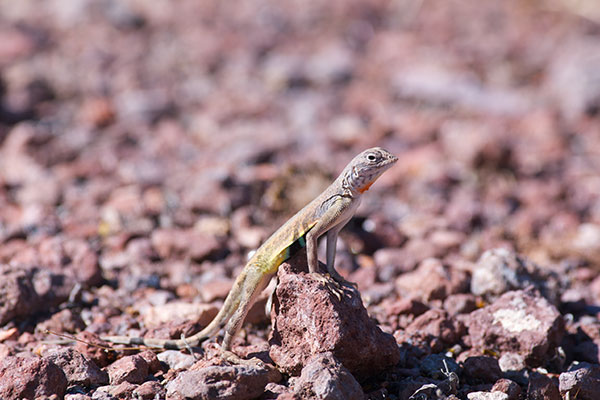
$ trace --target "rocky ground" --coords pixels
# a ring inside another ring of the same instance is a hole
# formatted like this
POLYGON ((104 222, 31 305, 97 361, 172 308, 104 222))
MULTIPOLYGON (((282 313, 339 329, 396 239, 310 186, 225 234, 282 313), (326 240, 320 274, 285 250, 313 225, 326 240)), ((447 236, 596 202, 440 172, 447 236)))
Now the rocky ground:
POLYGON ((162 0, 0 1, 0 398, 131 399, 311 399, 596 399, 600 390, 600 10, 593 0, 430 1, 342 0, 291 2, 162 0), (262 359, 262 364, 231 365, 219 358, 214 339, 194 352, 103 349, 99 336, 108 334, 171 337, 193 334, 213 318, 250 252, 300 207, 316 196, 357 152, 377 144, 397 154, 401 160, 374 185, 338 243, 337 269, 358 285, 358 292, 346 287, 339 298, 304 272, 302 253, 281 268, 271 316, 265 313, 266 295, 257 302, 233 348, 238 355, 262 359), (81 343, 56 334, 76 335, 81 343))

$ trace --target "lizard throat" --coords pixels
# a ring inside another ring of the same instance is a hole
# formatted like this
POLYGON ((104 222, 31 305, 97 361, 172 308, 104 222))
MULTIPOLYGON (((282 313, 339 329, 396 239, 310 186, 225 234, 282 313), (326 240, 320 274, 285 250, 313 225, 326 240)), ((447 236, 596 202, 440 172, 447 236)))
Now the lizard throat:
POLYGON ((373 183, 372 181, 371 183, 369 183, 363 187, 358 190, 361 194, 365 192, 370 188, 373 183))

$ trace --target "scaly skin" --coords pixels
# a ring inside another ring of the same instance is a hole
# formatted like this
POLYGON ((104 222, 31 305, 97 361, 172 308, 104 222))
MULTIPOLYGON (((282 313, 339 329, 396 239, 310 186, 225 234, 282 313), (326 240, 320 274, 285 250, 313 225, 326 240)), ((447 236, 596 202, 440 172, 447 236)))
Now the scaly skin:
POLYGON ((225 327, 225 334, 221 349, 229 354, 232 339, 240 329, 249 309, 283 262, 288 259, 295 248, 306 246, 308 266, 311 273, 318 273, 317 238, 327 233, 327 271, 332 278, 341 283, 347 283, 337 272, 334 267, 337 236, 342 227, 350 220, 358 206, 362 195, 381 175, 397 161, 397 157, 383 149, 375 147, 364 151, 355 157, 345 168, 336 180, 321 194, 293 216, 264 242, 255 253, 237 278, 220 311, 210 324, 201 331, 190 337, 178 340, 170 340, 116 336, 103 337, 106 341, 130 345, 142 345, 153 348, 180 349, 197 345, 203 341, 216 335, 225 327))

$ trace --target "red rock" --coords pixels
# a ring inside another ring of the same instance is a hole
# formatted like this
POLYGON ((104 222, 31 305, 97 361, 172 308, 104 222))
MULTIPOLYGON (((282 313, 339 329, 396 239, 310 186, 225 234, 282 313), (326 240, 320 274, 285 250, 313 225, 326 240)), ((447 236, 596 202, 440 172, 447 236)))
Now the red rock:
POLYGON ((81 239, 69 239, 59 236, 49 238, 45 239, 40 242, 36 256, 37 262, 51 269, 56 272, 61 272, 70 275, 78 282, 85 286, 94 286, 99 284, 102 280, 101 270, 98 262, 98 258, 95 252, 87 242, 81 239))
POLYGON ((102 370, 94 363, 77 351, 71 348, 60 348, 50 351, 45 357, 63 370, 69 385, 96 386, 108 384, 108 376, 106 372, 102 370))
POLYGON ((118 399, 133 400, 132 394, 138 385, 125 381, 124 381, 116 385, 110 385, 98 387, 94 392, 94 398, 109 399, 116 398, 118 399))
POLYGON ((532 291, 514 291, 506 293, 489 306, 471 313, 466 323, 469 331, 469 336, 472 346, 483 350, 492 348, 501 353, 510 352, 519 353, 524 359, 527 365, 532 367, 542 365, 544 361, 554 356, 554 350, 561 340, 564 332, 564 324, 560 313, 544 298, 532 291))
POLYGON ((567 371, 560 374, 559 379, 559 387, 561 395, 565 398, 574 398, 582 400, 593 400, 597 399, 600 392, 600 366, 583 362, 572 365, 567 371))
POLYGON ((133 394, 137 396, 143 400, 152 400, 158 398, 165 398, 166 393, 165 389, 159 382, 155 381, 147 381, 142 384, 133 391, 133 394))
POLYGON ((144 358, 138 354, 134 355, 126 356, 116 361, 108 366, 107 370, 110 380, 111 385, 117 385, 123 382, 136 383, 141 383, 145 381, 148 375, 148 364, 144 358))
POLYGON ((157 327, 172 322, 193 321, 203 326, 208 325, 216 315, 219 310, 215 305, 207 304, 195 304, 179 301, 174 301, 166 304, 146 308, 143 312, 143 320, 145 325, 151 328, 157 327))
POLYGON ((0 274, 3 278, 0 282, 0 296, 3 300, 0 304, 0 325, 4 324, 14 318, 28 316, 37 312, 48 309, 59 304, 68 298, 69 293, 75 283, 66 276, 53 273, 45 269, 32 268, 22 265, 10 265, 0 264, 0 274))
POLYGON ((93 98, 88 100, 81 106, 80 113, 80 117, 83 123, 91 125, 95 127, 102 127, 111 123, 115 115, 115 111, 113 105, 109 99, 100 97, 98 98, 93 98))
POLYGON ((391 315, 409 315, 418 316, 424 313, 429 310, 428 306, 422 302, 412 298, 402 298, 387 306, 386 309, 387 313, 391 315))
POLYGON ((195 260, 200 260, 204 259, 221 248, 221 243, 215 237, 192 230, 170 229, 158 229, 153 231, 151 236, 152 244, 159 256, 164 259, 174 256, 188 256, 195 260))
POLYGON ((40 331, 48 330, 56 332, 66 332, 73 333, 85 329, 85 324, 80 315, 69 309, 64 309, 54 314, 49 320, 41 322, 37 327, 40 331))
POLYGON ((39 297, 34 288, 31 281, 31 271, 12 267, 5 265, 0 265, 0 274, 3 278, 0 282, 0 298, 4 299, 0 305, 0 325, 4 325, 9 321, 18 316, 29 315, 37 311, 39 304, 39 297))
POLYGON ((509 379, 504 378, 499 380, 492 386, 491 392, 501 392, 507 395, 506 400, 519 400, 522 392, 521 387, 515 382, 509 379))
POLYGON ((561 396, 559 390, 557 386, 552 379, 543 374, 535 373, 530 374, 529 382, 527 392, 527 399, 536 400, 561 400, 561 396))
POLYGON ((35 48, 35 43, 33 38, 16 29, 9 29, 5 27, 0 31, 0 65, 4 66, 10 64, 32 52, 35 48))
POLYGON ((62 370, 55 364, 49 360, 43 358, 33 357, 16 357, 10 356, 0 360, 0 398, 5 399, 32 399, 44 396, 58 395, 60 397, 64 396, 67 386, 67 380, 62 370))
POLYGON ((153 374, 162 369, 161 363, 157 356, 157 355, 154 351, 148 350, 146 350, 139 353, 140 358, 141 357, 145 360, 148 365, 149 373, 153 374))
POLYGON ((76 341, 75 349, 100 367, 104 367, 111 363, 116 357, 116 353, 105 349, 110 348, 111 344, 100 339, 98 335, 87 331, 83 331, 76 335, 78 339, 83 341, 76 341))
POLYGON ((420 263, 416 270, 402 275, 396 279, 396 287, 399 293, 404 297, 416 297, 421 299, 426 302, 435 299, 443 299, 450 294, 464 291, 468 286, 468 277, 465 272, 455 269, 449 269, 438 259, 429 258, 420 263))
POLYGON ((227 295, 231 289, 233 285, 233 280, 229 279, 222 278, 220 279, 215 279, 201 285, 198 289, 201 297, 204 302, 209 303, 218 299, 224 299, 227 295))
POLYGON ((301 271, 307 271, 305 252, 301 252, 288 262, 281 265, 278 274, 279 283, 274 298, 272 317, 273 331, 269 342, 271 346, 269 354, 274 362, 283 370, 297 376, 309 358, 315 354, 331 351, 338 360, 356 376, 368 376, 395 364, 399 361, 400 354, 396 343, 391 335, 382 332, 369 316, 361 301, 358 291, 340 286, 342 297, 339 301, 331 290, 312 275, 301 271))
POLYGON ((484 383, 490 383, 495 382, 502 377, 502 372, 496 359, 492 357, 482 356, 468 357, 463 363, 463 373, 466 377, 468 382, 473 385, 484 383))
POLYGON ((213 399, 234 400, 249 400, 259 397, 264 391, 266 385, 270 382, 277 382, 282 379, 278 371, 272 368, 265 368, 249 365, 234 365, 232 366, 210 366, 195 370, 190 370, 179 373, 176 378, 167 384, 167 397, 175 399, 204 400, 213 399))
POLYGON ((0 331, 0 342, 3 342, 7 340, 13 340, 17 339, 19 335, 19 330, 15 327, 12 328, 0 331))
POLYGON ((401 342, 413 339, 419 339, 427 343, 433 353, 439 352, 452 345, 458 342, 464 333, 464 327, 449 318, 448 314, 444 310, 432 309, 418 317, 406 328, 404 332, 396 332, 394 336, 401 342))
POLYGON ((355 400, 366 399, 361 387, 352 375, 335 357, 331 352, 314 355, 308 360, 303 368, 299 378, 293 382, 293 389, 297 399, 344 399, 355 400))

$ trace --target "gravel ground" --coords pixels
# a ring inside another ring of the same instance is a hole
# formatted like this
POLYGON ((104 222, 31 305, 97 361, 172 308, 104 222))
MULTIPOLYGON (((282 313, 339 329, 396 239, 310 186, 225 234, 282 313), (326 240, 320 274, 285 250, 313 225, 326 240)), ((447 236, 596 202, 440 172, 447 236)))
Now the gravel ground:
POLYGON ((508 0, 503 2, 346 0, 292 2, 160 0, 0 1, 0 334, 0 398, 135 399, 173 398, 351 399, 594 399, 600 391, 600 9, 593 0, 508 0), (240 356, 259 355, 268 367, 232 366, 218 359, 215 340, 204 343, 198 353, 107 350, 46 333, 46 329, 96 343, 105 334, 177 337, 197 331, 214 316, 249 254, 284 221, 326 187, 356 153, 371 146, 382 146, 401 158, 365 195, 358 213, 340 235, 336 268, 357 286, 378 337, 396 339, 385 362, 374 359, 354 367, 352 349, 320 348, 293 368, 278 363, 272 348, 283 354, 291 350, 272 345, 285 330, 274 331, 262 298, 233 347, 240 356))

